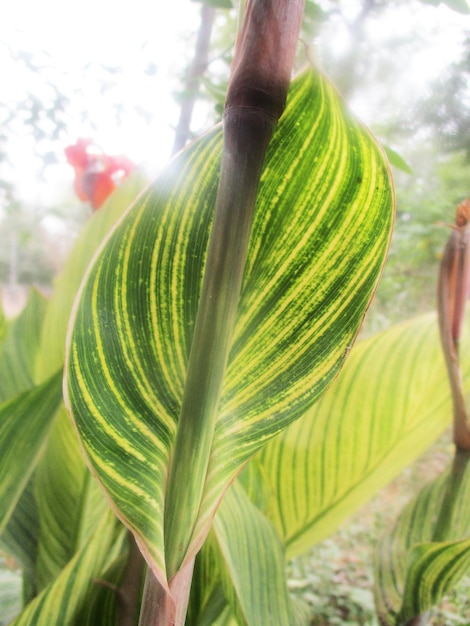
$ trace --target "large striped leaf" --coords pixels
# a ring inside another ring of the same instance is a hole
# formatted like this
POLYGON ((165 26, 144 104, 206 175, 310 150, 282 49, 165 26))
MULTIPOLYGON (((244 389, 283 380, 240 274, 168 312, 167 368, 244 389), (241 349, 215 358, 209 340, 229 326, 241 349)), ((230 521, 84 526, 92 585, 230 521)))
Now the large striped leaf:
POLYGON ((100 584, 96 579, 102 578, 109 565, 121 554, 122 544, 125 537, 124 529, 117 524, 110 511, 107 511, 103 517, 91 540, 81 549, 67 565, 56 579, 47 587, 26 607, 12 624, 12 626, 50 626, 54 624, 63 624, 69 626, 83 626, 81 617, 86 608, 91 591, 96 584, 100 584))
MULTIPOLYGON (((387 483, 434 441, 450 421, 452 408, 444 361, 441 351, 436 318, 430 314, 393 327, 356 345, 341 374, 320 401, 301 418, 268 444, 254 461, 270 490, 271 498, 263 508, 274 523, 286 546, 288 557, 298 555, 333 532, 343 520, 387 483)), ((462 347, 462 354, 468 353, 468 340, 462 347)), ((470 375, 470 360, 465 365, 465 372, 470 375)))
MULTIPOLYGON (((338 372, 355 337, 382 266, 390 235, 393 202, 388 169, 382 154, 368 133, 347 115, 333 87, 310 70, 293 84, 286 110, 271 143, 263 171, 232 349, 210 455, 204 492, 190 546, 180 560, 194 556, 209 529, 213 515, 224 491, 244 464, 266 441, 307 410, 338 372)), ((167 474, 175 438, 217 184, 222 131, 217 128, 177 157, 166 172, 123 218, 90 269, 78 300, 68 347, 68 401, 89 462, 114 503, 117 514, 135 533, 156 576, 166 584, 163 518, 167 474)))
POLYGON ((458 472, 459 476, 457 482, 449 470, 422 489, 418 496, 405 508, 391 532, 379 543, 375 568, 375 599, 380 622, 385 626, 395 626, 427 611, 449 592, 470 567, 470 472, 465 460, 465 467, 458 472))

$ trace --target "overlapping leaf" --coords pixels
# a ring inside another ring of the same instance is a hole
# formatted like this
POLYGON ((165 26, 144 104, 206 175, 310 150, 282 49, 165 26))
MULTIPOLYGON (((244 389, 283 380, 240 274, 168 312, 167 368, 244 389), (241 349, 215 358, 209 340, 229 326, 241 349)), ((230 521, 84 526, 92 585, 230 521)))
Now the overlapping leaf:
MULTIPOLYGON (((367 132, 345 114, 339 98, 326 81, 309 71, 293 84, 285 113, 270 146, 262 177, 235 334, 210 460, 203 501, 188 557, 201 545, 223 492, 244 463, 265 442, 311 405, 338 371, 355 336, 384 261, 392 220, 392 196, 389 173, 382 155, 367 132)), ((114 502, 118 515, 134 530, 157 576, 165 582, 164 530, 162 525, 167 471, 176 430, 217 185, 221 137, 217 128, 175 159, 168 170, 125 216, 91 267, 77 303, 68 354, 68 401, 92 468, 114 502)))
POLYGON ((37 467, 35 478, 35 492, 38 505, 40 536, 36 566, 36 583, 39 591, 56 578, 76 553, 88 542, 107 507, 102 494, 85 465, 74 430, 63 405, 57 416, 50 434, 46 450, 37 467))
POLYGON ((375 572, 375 599, 380 622, 385 626, 395 626, 424 613, 449 592, 470 567, 470 472, 466 466, 460 476, 457 484, 451 479, 452 473, 448 471, 426 486, 412 502, 405 508, 391 532, 378 544, 375 572), (448 500, 449 489, 453 485, 452 501, 448 500))
POLYGON ((0 492, 2 496, 0 500, 0 532, 3 530, 31 476, 37 461, 45 445, 52 420, 61 402, 62 398, 60 383, 61 374, 56 374, 44 383, 27 391, 4 403, 0 407, 0 492))
POLYGON ((93 537, 74 557, 51 584, 29 604, 13 622, 11 626, 48 626, 52 624, 82 625, 81 616, 86 607, 91 589, 95 584, 101 584, 95 579, 99 579, 107 568, 120 554, 124 535, 124 529, 117 527, 112 515, 109 511, 104 516, 93 537))
POLYGON ((287 587, 284 550, 277 533, 271 523, 250 501, 239 484, 235 483, 226 493, 214 520, 214 532, 223 562, 222 571, 226 594, 240 624, 251 626, 268 623, 274 626, 294 625, 293 609, 287 587))
MULTIPOLYGON (((441 351, 435 315, 427 315, 399 325, 356 345, 341 374, 321 400, 300 419, 267 445, 255 460, 271 492, 272 499, 264 506, 286 545, 288 556, 295 556, 330 534, 341 522, 434 441, 451 419, 451 402, 444 361, 441 351)), ((470 380, 470 361, 465 366, 466 380, 470 380)), ((462 346, 462 355, 468 352, 468 342, 462 346)))
MULTIPOLYGON (((3 341, 0 346, 0 403, 17 395, 33 387, 35 382, 35 364, 41 336, 41 329, 47 305, 46 300, 34 289, 30 294, 26 306, 20 315, 10 323, 3 341)), ((54 369, 50 374, 54 374, 54 369)))

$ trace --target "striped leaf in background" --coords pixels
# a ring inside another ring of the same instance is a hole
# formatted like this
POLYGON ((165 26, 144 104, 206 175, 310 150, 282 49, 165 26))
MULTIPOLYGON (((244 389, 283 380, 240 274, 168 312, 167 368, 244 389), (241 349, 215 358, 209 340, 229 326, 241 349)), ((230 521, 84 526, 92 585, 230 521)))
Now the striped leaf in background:
MULTIPOLYGON (((66 624, 70 626, 84 626, 81 616, 86 608, 92 588, 99 583, 96 579, 100 579, 111 563, 120 555, 126 531, 117 523, 109 510, 104 515, 92 538, 74 557, 67 565, 56 579, 42 591, 12 623, 12 626, 50 626, 54 624, 66 624)), ((114 623, 108 620, 100 622, 100 626, 110 626, 114 623)), ((114 612, 111 606, 110 612, 114 617, 114 612)))
MULTIPOLYGON (((26 306, 18 317, 9 322, 4 339, 0 345, 0 403, 32 388, 35 384, 35 364, 40 343, 41 330, 47 306, 45 298, 36 291, 31 290, 26 306)), ((51 371, 50 375, 56 373, 59 368, 51 371)))
MULTIPOLYGON (((191 544, 182 560, 193 557, 207 533, 223 493, 246 461, 269 439, 306 411, 338 372, 355 337, 378 278, 388 245, 393 217, 393 197, 388 167, 382 153, 368 133, 345 112, 336 92, 323 78, 309 70, 292 84, 287 107, 269 147, 261 182, 235 334, 210 456, 204 494, 191 544)), ((68 403, 92 469, 114 503, 117 515, 133 530, 146 557, 159 580, 166 585, 163 518, 167 472, 176 431, 217 185, 221 140, 221 129, 216 129, 179 155, 119 223, 89 270, 76 305, 68 343, 68 403)))
POLYGON ((35 493, 38 506, 40 537, 36 567, 36 583, 39 591, 56 578, 71 559, 90 539, 107 508, 103 495, 85 465, 78 443, 76 435, 65 409, 62 405, 50 433, 46 449, 36 468, 35 483, 35 493))
POLYGON ((26 307, 20 315, 8 324, 6 335, 0 347, 0 406, 0 511, 3 522, 0 540, 7 551, 17 558, 23 569, 23 599, 25 606, 43 588, 54 580, 96 529, 105 505, 102 494, 86 469, 76 436, 62 403, 62 369, 64 356, 66 327, 73 300, 86 266, 110 229, 145 184, 142 175, 134 174, 112 194, 112 198, 87 222, 56 285, 54 296, 48 303, 35 289, 30 293, 26 307))
MULTIPOLYGON (((33 478, 31 479, 23 491, 7 524, 0 537, 0 544, 3 550, 16 560, 20 568, 23 582, 22 589, 19 595, 19 608, 29 602, 36 594, 35 568, 37 557, 39 537, 39 527, 37 507, 34 492, 33 478)), ((4 607, 0 604, 0 610, 4 607)))
MULTIPOLYGON (((398 325, 357 344, 340 375, 320 401, 301 418, 268 444, 255 459, 270 491, 271 498, 263 508, 275 525, 286 547, 288 557, 296 556, 333 532, 343 520, 385 485, 435 440, 451 419, 452 407, 444 360, 441 351, 436 315, 429 314, 398 325)), ((464 363, 464 378, 470 388, 470 360, 464 363)), ((462 345, 462 354, 470 353, 468 338, 462 345)))
POLYGON ((380 623, 386 626, 396 626, 426 612, 447 594, 468 570, 470 565, 470 472, 466 463, 460 475, 457 488, 450 469, 422 489, 418 496, 404 509, 392 530, 379 542, 375 566, 375 600, 380 623), (454 501, 451 506, 446 497, 450 485, 454 485, 454 501), (439 513, 445 511, 445 524, 439 513))
POLYGON ((271 522, 250 501, 241 486, 235 482, 226 493, 214 519, 214 534, 222 562, 220 567, 225 594, 240 625, 247 626, 256 626, 260 624, 270 624, 274 626, 295 626, 293 609, 287 586, 284 548, 271 522))
POLYGON ((62 401, 61 386, 60 388, 61 372, 49 379, 44 383, 27 391, 0 405, 0 533, 4 530, 24 489, 28 483, 38 459, 45 446, 52 420, 62 401))

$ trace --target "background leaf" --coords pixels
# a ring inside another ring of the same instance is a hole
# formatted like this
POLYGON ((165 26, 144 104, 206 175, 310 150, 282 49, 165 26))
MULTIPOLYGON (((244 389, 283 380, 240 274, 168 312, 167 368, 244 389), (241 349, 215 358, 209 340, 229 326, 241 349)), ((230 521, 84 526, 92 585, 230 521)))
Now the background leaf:
POLYGON ((54 292, 50 300, 45 317, 42 331, 40 347, 36 364, 36 377, 39 382, 45 379, 63 366, 64 360, 66 333, 73 302, 86 269, 97 250, 103 242, 109 231, 113 229, 121 216, 146 185, 148 181, 140 173, 136 172, 127 177, 110 196, 98 211, 94 212, 82 230, 67 260, 63 270, 55 282, 54 292))
POLYGON ((250 501, 239 484, 235 483, 226 493, 215 517, 213 528, 223 563, 221 568, 226 595, 238 619, 239 624, 254 626, 267 623, 282 626, 289 624, 294 625, 293 610, 287 587, 284 550, 277 534, 271 523, 250 501))
POLYGON ((120 555, 125 534, 124 529, 118 524, 109 511, 103 517, 100 524, 91 540, 78 552, 53 582, 26 607, 12 624, 12 626, 49 626, 53 624, 66 624, 72 626, 82 626, 81 615, 88 602, 89 595, 94 585, 98 584, 95 579, 101 578, 109 565, 120 555))
POLYGON ((3 530, 31 476, 39 456, 43 450, 52 420, 62 400, 62 396, 60 384, 61 372, 40 385, 0 405, 0 491, 2 495, 0 502, 0 532, 3 530))
MULTIPOLYGON (((269 149, 263 172, 233 344, 209 464, 204 496, 188 557, 200 547, 221 496, 237 472, 256 450, 312 404, 339 370, 354 339, 378 277, 387 247, 392 223, 393 200, 388 168, 379 149, 365 130, 349 117, 332 86, 310 70, 292 85, 288 104, 269 149)), ((93 264, 82 287, 70 337, 68 360, 68 399, 84 447, 95 472, 115 504, 117 514, 136 533, 158 578, 165 581, 165 562, 162 524, 167 470, 176 429, 217 184, 221 135, 217 128, 174 159, 167 171, 124 217, 93 264)))
MULTIPOLYGON (((313 544, 331 534, 344 519, 374 494, 434 441, 451 419, 451 403, 444 361, 441 351, 435 314, 429 314, 391 328, 356 345, 341 374, 321 400, 300 419, 267 445, 255 460, 271 494, 264 509, 275 525, 285 545, 289 557, 301 554, 313 544)), ((468 338, 462 348, 462 355, 469 349, 468 338)), ((464 367, 469 381, 470 365, 469 361, 464 367)))
POLYGON ((4 339, 0 346, 0 370, 2 374, 0 378, 0 403, 17 395, 33 387, 35 383, 35 364, 40 342, 41 330, 47 306, 46 299, 35 290, 31 290, 26 306, 20 315, 9 323, 4 339))
POLYGON ((36 581, 39 591, 56 578, 71 559, 90 539, 105 511, 108 507, 100 490, 91 475, 83 460, 76 435, 68 415, 62 405, 49 436, 47 447, 36 469, 35 482, 35 491, 39 515, 40 537, 36 567, 36 581))
POLYGON ((416 498, 404 509, 392 530, 379 542, 375 568, 375 599, 378 613, 382 624, 392 626, 425 612, 441 599, 465 573, 470 565, 470 471, 466 468, 453 506, 449 508, 449 501, 445 499, 452 475, 449 470, 422 489, 416 498), (439 515, 442 509, 448 514, 451 509, 446 521, 446 527, 440 527, 443 518, 439 515), (442 540, 434 541, 439 535, 442 540))
POLYGON ((383 144, 383 148, 391 165, 392 165, 408 174, 414 174, 411 168, 401 155, 394 150, 390 147, 383 144))

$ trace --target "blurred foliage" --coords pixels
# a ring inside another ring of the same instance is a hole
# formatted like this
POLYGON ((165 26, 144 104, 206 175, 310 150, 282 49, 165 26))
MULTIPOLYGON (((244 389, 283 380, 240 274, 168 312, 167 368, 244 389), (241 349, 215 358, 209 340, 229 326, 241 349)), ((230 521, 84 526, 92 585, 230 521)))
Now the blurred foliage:
MULTIPOLYGON (((434 307, 435 278, 437 262, 446 237, 446 228, 436 223, 453 221, 455 204, 470 194, 468 171, 470 159, 470 32, 465 38, 460 57, 435 76, 426 93, 406 93, 407 74, 403 64, 432 43, 429 33, 410 34, 406 29, 386 29, 383 25, 397 15, 421 15, 432 20, 437 10, 466 12, 467 0, 307 0, 298 55, 297 68, 311 59, 327 73, 354 110, 358 100, 367 101, 370 112, 368 123, 379 139, 396 153, 395 165, 402 157, 413 171, 409 176, 394 167, 398 205, 397 221, 388 264, 367 321, 366 332, 376 331, 394 321, 434 307)), ((31 79, 15 101, 0 100, 0 285, 17 278, 20 283, 34 282, 49 285, 63 255, 56 253, 63 239, 73 237, 87 215, 72 198, 72 190, 52 207, 24 207, 9 177, 11 170, 11 144, 22 134, 30 134, 42 170, 64 157, 56 147, 74 118, 85 120, 91 115, 86 105, 87 90, 80 94, 81 85, 73 86, 55 69, 47 51, 8 48, 4 45, 4 51, 15 60, 20 75, 31 79), (62 228, 52 234, 48 220, 51 216, 62 228), (12 268, 12 246, 18 250, 18 266, 12 268)), ((237 2, 214 0, 217 7, 208 63, 202 76, 191 127, 193 136, 221 119, 237 21, 237 2)), ((125 105, 119 100, 117 85, 126 78, 126 68, 102 64, 98 59, 84 63, 83 74, 85 82, 92 73, 118 129, 125 117, 125 105)), ((175 80, 182 86, 173 95, 178 105, 195 94, 184 91, 196 34, 187 33, 185 54, 175 62, 175 80)), ((160 60, 142 57, 142 74, 150 84, 155 78, 160 60)), ((133 112, 150 122, 155 113, 149 103, 139 103, 133 112)))

